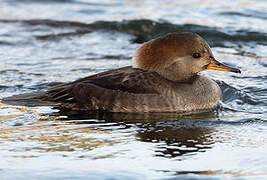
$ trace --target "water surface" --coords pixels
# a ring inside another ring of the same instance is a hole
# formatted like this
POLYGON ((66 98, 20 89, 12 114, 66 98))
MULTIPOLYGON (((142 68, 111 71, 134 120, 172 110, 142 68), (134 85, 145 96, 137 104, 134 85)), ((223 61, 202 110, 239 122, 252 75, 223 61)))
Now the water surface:
POLYGON ((267 61, 267 33, 267 5, 264 0, 250 1, 244 0, 216 2, 209 0, 203 2, 198 0, 176 1, 145 1, 105 0, 101 1, 75 0, 2 0, 0 5, 0 96, 2 97, 45 89, 56 83, 72 81, 85 76, 111 69, 125 66, 131 64, 131 57, 135 49, 143 42, 169 32, 191 31, 198 33, 208 41, 216 58, 222 62, 240 68, 243 74, 211 71, 206 71, 202 74, 215 80, 222 88, 224 101, 215 112, 188 116, 180 116, 175 114, 79 113, 51 107, 23 107, 0 104, 0 175, 3 180, 23 179, 157 179, 267 179, 267 173, 267 107, 267 77, 266 73, 267 61))

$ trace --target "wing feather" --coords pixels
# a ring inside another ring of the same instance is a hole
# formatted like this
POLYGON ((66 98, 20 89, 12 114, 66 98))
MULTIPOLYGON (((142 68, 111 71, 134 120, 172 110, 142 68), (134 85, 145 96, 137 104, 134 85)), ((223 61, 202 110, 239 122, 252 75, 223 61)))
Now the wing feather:
POLYGON ((63 104, 66 103, 73 103, 79 104, 79 108, 82 105, 85 109, 94 110, 105 110, 118 112, 121 111, 128 112, 132 112, 145 111, 148 105, 151 111, 154 106, 155 111, 159 109, 162 105, 162 104, 166 105, 165 100, 158 94, 160 94, 155 87, 155 83, 160 81, 160 77, 157 73, 135 68, 129 67, 125 67, 123 68, 109 71, 98 74, 91 76, 86 77, 73 82, 59 85, 52 87, 47 91, 47 98, 50 100, 59 102, 63 104))

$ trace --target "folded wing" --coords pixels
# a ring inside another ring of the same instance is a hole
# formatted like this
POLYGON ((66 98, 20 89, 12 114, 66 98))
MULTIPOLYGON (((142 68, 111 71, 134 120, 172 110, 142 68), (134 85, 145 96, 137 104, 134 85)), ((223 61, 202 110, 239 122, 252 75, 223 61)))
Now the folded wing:
POLYGON ((73 109, 94 110, 105 110, 115 112, 136 112, 159 111, 161 107, 167 103, 157 90, 155 87, 155 83, 159 83, 161 78, 157 73, 147 71, 130 67, 125 67, 118 69, 109 71, 84 78, 73 82, 55 86, 49 89, 43 99, 49 101, 53 101, 61 103, 62 105, 73 109))

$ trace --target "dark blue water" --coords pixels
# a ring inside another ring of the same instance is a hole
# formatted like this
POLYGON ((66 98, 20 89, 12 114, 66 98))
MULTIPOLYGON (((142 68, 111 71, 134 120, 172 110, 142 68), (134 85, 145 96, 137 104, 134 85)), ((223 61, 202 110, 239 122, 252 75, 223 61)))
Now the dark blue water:
POLYGON ((143 1, 111 0, 96 1, 82 0, 1 0, 0 8, 0 98, 16 94, 41 90, 60 82, 67 82, 99 72, 131 64, 132 54, 141 43, 169 32, 193 31, 200 34, 211 46, 217 60, 242 69, 242 74, 212 71, 208 71, 201 73, 215 80, 223 90, 224 100, 219 109, 211 113, 188 116, 179 116, 175 114, 137 114, 133 115, 117 113, 93 113, 83 114, 47 107, 28 107, 0 105, 0 176, 2 180, 30 179, 169 179, 267 179, 267 48, 267 4, 265 0, 207 1, 193 0, 180 1, 150 0, 143 1))

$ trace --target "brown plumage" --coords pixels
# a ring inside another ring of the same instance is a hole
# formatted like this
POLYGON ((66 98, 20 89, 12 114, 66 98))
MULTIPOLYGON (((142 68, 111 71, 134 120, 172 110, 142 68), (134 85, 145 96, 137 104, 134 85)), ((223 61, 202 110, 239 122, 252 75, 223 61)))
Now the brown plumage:
POLYGON ((198 72, 207 69, 212 69, 236 72, 241 72, 237 69, 233 68, 224 65, 215 60, 209 46, 206 41, 196 34, 192 33, 171 33, 143 44, 135 53, 133 58, 134 66, 130 66, 108 71, 80 79, 69 83, 65 83, 51 87, 46 91, 38 93, 19 95, 3 99, 2 101, 13 104, 32 105, 58 105, 77 110, 100 110, 114 112, 183 112, 202 111, 216 107, 222 96, 219 86, 213 81, 205 77, 197 75, 198 72))

